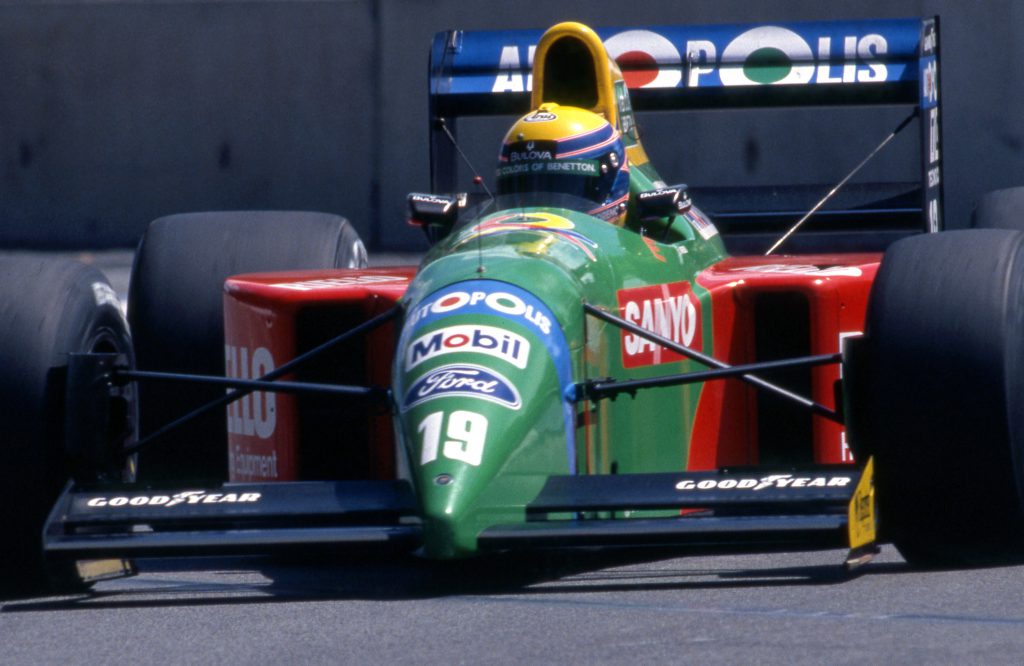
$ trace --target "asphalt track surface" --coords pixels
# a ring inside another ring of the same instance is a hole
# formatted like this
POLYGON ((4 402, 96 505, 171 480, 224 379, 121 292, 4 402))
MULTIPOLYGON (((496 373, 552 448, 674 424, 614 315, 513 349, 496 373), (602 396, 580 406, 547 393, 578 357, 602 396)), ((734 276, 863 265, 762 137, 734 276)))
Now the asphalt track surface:
POLYGON ((1018 567, 920 573, 910 570, 890 547, 854 575, 839 567, 843 552, 672 558, 663 553, 648 553, 648 561, 623 565, 621 554, 586 553, 550 560, 511 558, 443 565, 413 559, 288 563, 258 560, 144 561, 140 576, 98 584, 91 595, 12 599, 0 603, 1 662, 13 664, 83 663, 132 664, 408 663, 415 664, 612 663, 788 664, 1020 664, 1024 655, 1024 569, 1018 567))
MULTIPOLYGON (((142 560, 138 576, 98 584, 89 595, 45 596, 0 590, 0 664, 170 664, 373 663, 492 664, 537 663, 864 664, 1019 664, 1024 662, 1024 567, 924 572, 911 570, 889 545, 875 561, 851 574, 842 569, 843 551, 683 557, 665 551, 587 552, 540 557, 506 557, 442 565, 407 557, 354 560, 284 561, 260 559, 142 560)), ((126 294, 130 251, 75 253, 107 273, 119 295, 126 294)), ((376 264, 407 263, 408 257, 377 257, 376 264)))

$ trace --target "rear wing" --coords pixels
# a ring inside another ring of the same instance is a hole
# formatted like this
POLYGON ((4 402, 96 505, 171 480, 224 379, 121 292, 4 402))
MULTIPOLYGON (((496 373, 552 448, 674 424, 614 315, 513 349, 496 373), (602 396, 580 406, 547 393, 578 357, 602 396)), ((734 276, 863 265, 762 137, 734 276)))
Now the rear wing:
MULTIPOLYGON (((629 89, 633 111, 651 111, 810 106, 904 106, 917 114, 921 173, 916 181, 850 186, 820 215, 830 218, 816 233, 814 221, 790 249, 880 249, 893 240, 912 233, 938 231, 942 226, 941 131, 939 105, 939 23, 936 18, 744 25, 670 26, 595 29, 610 56, 617 60, 629 89)), ((432 45, 429 74, 430 102, 431 186, 436 193, 456 191, 456 150, 446 132, 456 132, 458 117, 523 114, 529 110, 533 57, 541 30, 453 31, 436 34, 432 45)), ((753 250, 800 218, 828 189, 798 187, 693 189, 699 203, 716 217, 716 221, 732 250, 753 250)))

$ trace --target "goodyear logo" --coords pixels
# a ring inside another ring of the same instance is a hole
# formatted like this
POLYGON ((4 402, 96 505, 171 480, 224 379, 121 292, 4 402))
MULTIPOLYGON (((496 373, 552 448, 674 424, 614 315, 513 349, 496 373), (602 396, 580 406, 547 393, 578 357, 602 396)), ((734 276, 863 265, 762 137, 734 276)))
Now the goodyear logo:
POLYGON ((171 495, 141 495, 99 496, 91 498, 86 502, 87 506, 93 508, 154 506, 173 507, 178 505, 255 503, 260 501, 262 494, 257 492, 243 493, 213 493, 203 490, 187 490, 171 495))
POLYGON ((845 488, 852 483, 854 477, 847 475, 803 477, 798 477, 791 474, 779 474, 760 477, 753 477, 733 479, 723 479, 683 480, 676 483, 675 488, 681 491, 695 490, 699 491, 722 490, 744 490, 756 492, 768 489, 795 488, 845 488))

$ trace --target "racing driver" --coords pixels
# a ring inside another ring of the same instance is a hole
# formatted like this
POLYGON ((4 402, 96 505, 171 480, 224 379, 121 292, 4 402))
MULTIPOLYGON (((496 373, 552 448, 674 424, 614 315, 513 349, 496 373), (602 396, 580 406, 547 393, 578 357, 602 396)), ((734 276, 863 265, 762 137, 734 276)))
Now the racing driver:
POLYGON ((586 201, 584 212, 619 226, 625 222, 629 193, 629 170, 627 157, 619 132, 603 117, 584 109, 552 103, 546 103, 519 119, 506 134, 500 152, 497 173, 497 191, 499 195, 547 193, 554 195, 568 195, 586 201))

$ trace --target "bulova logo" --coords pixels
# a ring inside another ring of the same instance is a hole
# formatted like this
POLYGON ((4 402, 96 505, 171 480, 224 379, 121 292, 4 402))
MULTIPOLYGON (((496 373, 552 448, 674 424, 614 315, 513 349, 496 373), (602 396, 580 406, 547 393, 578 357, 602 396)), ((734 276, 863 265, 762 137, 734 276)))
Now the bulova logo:
POLYGON ((546 160, 550 160, 554 159, 550 150, 527 150, 515 151, 510 151, 508 157, 509 161, 513 162, 522 161, 546 160))
POLYGON ((692 480, 684 480, 677 483, 675 488, 682 491, 689 490, 742 490, 759 491, 769 488, 803 488, 846 487, 854 481, 852 476, 835 476, 797 477, 791 474, 780 474, 756 478, 703 479, 698 481, 692 480))
POLYGON ((678 194, 679 190, 678 188, 660 188, 660 189, 645 191, 639 193, 638 198, 641 200, 653 199, 672 196, 678 194))
POLYGON ((198 504, 243 503, 252 503, 260 501, 261 493, 212 493, 202 490, 189 490, 170 495, 149 495, 98 497, 91 498, 86 503, 88 507, 157 506, 170 507, 181 504, 193 505, 198 504))
POLYGON ((446 209, 456 202, 456 199, 450 197, 446 197, 438 195, 414 193, 409 196, 411 201, 419 203, 434 204, 442 206, 446 209))

